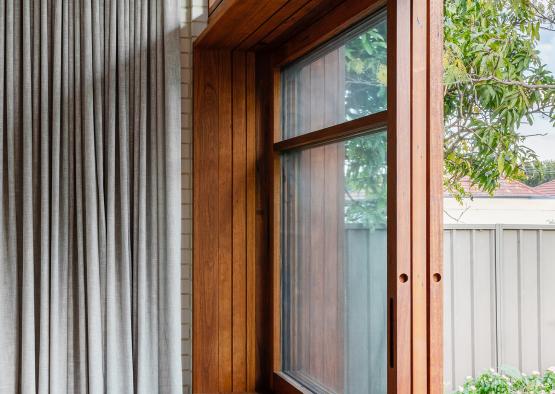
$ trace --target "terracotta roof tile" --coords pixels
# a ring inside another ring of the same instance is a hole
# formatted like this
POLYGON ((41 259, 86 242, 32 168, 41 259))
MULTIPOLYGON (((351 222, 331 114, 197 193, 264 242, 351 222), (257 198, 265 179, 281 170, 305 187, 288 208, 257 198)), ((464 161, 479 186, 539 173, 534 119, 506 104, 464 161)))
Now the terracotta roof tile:
MULTIPOLYGON (((545 197, 545 194, 521 182, 503 179, 500 183, 500 187, 494 192, 494 197, 519 197, 523 198, 532 197, 545 197)), ((461 182, 464 189, 474 197, 492 197, 487 193, 480 190, 475 186, 472 186, 469 178, 465 177, 461 182)))
POLYGON ((539 185, 533 189, 537 190, 536 191, 545 195, 555 197, 555 180, 552 180, 552 181, 539 185))

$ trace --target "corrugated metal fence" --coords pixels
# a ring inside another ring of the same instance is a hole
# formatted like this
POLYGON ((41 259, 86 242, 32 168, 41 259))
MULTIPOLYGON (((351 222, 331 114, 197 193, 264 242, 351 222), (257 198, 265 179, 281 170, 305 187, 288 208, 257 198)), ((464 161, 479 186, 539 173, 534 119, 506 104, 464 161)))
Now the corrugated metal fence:
MULTIPOLYGON (((490 368, 513 367, 525 372, 544 371, 555 364, 555 226, 463 225, 447 225, 445 229, 444 260, 444 366, 445 392, 452 392, 469 376, 476 376, 490 368)), ((386 289, 387 277, 385 261, 386 257, 386 234, 384 230, 370 231, 365 227, 351 226, 346 230, 346 334, 347 392, 352 393, 361 388, 366 392, 385 392, 386 372, 386 289), (367 339, 363 333, 370 333, 367 339)))
POLYGON ((475 376, 488 369, 510 366, 525 372, 540 371, 555 365, 555 226, 465 225, 450 225, 445 227, 444 282, 445 388, 449 391, 461 384, 467 376, 475 376))
POLYGON ((346 231, 346 287, 346 372, 346 393, 352 394, 359 393, 387 393, 387 255, 387 234, 385 230, 369 231, 368 228, 352 225, 346 231))

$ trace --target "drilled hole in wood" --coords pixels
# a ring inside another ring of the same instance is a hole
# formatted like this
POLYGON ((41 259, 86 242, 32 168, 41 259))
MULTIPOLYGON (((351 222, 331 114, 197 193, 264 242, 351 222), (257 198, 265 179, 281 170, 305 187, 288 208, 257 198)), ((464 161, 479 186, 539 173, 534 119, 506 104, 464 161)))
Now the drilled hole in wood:
POLYGON ((403 273, 399 277, 399 281, 402 283, 406 283, 408 280, 408 275, 403 273))
POLYGON ((438 273, 434 273, 432 276, 433 281, 436 282, 436 283, 441 281, 441 275, 438 273))

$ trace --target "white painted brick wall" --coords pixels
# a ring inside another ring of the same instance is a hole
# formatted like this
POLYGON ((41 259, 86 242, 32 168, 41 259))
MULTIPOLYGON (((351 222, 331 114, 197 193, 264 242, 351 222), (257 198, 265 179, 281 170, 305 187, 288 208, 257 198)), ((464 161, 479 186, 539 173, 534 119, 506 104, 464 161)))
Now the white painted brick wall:
POLYGON ((188 394, 192 393, 192 180, 192 132, 192 90, 192 43, 206 25, 208 14, 207 0, 182 0, 181 29, 181 96, 182 162, 182 268, 181 290, 182 298, 182 352, 183 374, 183 393, 188 394))

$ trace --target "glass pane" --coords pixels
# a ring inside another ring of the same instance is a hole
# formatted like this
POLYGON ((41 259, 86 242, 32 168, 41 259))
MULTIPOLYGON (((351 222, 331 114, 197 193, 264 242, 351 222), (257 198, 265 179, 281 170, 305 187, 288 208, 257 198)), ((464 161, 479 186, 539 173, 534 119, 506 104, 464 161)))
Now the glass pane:
POLYGON ((385 12, 381 12, 352 30, 340 36, 304 58, 284 68, 282 75, 282 134, 285 139, 341 123, 385 110, 387 105, 386 22, 385 12))
POLYGON ((387 189, 386 132, 382 131, 339 142, 284 154, 282 160, 282 256, 283 260, 282 285, 282 306, 283 370, 316 393, 386 393, 387 381, 387 189))

